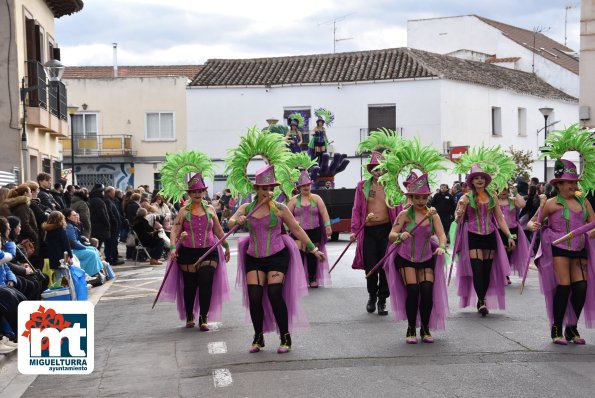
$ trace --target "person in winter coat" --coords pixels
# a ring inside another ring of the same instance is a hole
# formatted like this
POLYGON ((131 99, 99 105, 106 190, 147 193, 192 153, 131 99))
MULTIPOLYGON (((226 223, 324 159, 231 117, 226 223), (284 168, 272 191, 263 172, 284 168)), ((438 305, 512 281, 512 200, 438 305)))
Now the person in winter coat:
MULTIPOLYGON (((89 206, 91 223, 91 237, 98 239, 98 249, 101 249, 102 243, 103 243, 110 239, 110 218, 104 200, 104 186, 101 184, 95 184, 90 194, 89 206)), ((108 257, 108 253, 106 253, 106 257, 108 257)))
POLYGON ((58 182, 54 184, 54 188, 50 192, 52 196, 56 202, 60 207, 60 209, 65 209, 66 207, 66 203, 64 197, 63 189, 62 184, 58 182))
POLYGON ((33 243, 37 254, 39 251, 38 227, 34 212, 30 207, 30 203, 32 197, 30 188, 25 183, 12 190, 5 203, 10 210, 11 215, 18 217, 21 223, 21 228, 20 239, 22 240, 27 239, 33 243))
POLYGON ((89 198, 87 192, 85 189, 74 191, 71 200, 71 209, 75 211, 79 215, 81 224, 81 232, 85 237, 90 238, 91 236, 91 223, 89 205, 88 206, 89 198))
POLYGON ((51 186, 51 175, 47 173, 40 173, 37 177, 37 182, 39 186, 39 192, 38 196, 42 204, 52 210, 60 210, 60 205, 56 201, 53 196, 50 190, 51 186))
POLYGON ((120 211, 119 213, 115 200, 115 188, 110 186, 105 189, 104 200, 110 221, 110 237, 106 242, 106 246, 105 250, 106 254, 106 261, 113 265, 120 265, 124 263, 124 261, 118 259, 118 245, 121 223, 120 211))
POLYGON ((55 270, 57 279, 65 275, 65 271, 60 268, 60 260, 64 260, 64 253, 66 252, 70 263, 71 263, 73 255, 66 231, 66 221, 64 215, 59 211, 52 211, 49 216, 47 221, 41 225, 45 233, 45 242, 47 254, 47 258, 49 258, 50 268, 55 270))
POLYGON ((141 243, 147 250, 151 256, 150 263, 152 265, 160 265, 163 263, 159 259, 161 258, 164 248, 164 240, 158 235, 159 231, 153 228, 146 219, 147 212, 146 209, 140 208, 133 224, 133 228, 137 235, 141 243))

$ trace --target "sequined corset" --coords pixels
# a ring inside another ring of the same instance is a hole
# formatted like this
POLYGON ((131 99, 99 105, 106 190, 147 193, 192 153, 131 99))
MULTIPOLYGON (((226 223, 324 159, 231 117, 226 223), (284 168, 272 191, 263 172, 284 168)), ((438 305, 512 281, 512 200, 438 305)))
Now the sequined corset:
POLYGON ((502 212, 507 225, 510 228, 514 228, 518 226, 518 213, 516 207, 511 208, 509 204, 505 205, 499 205, 500 208, 502 212))
POLYGON ((213 246, 216 242, 213 232, 213 221, 206 214, 201 216, 191 215, 190 220, 185 219, 182 225, 182 230, 187 232, 188 236, 183 240, 182 245, 186 247, 195 248, 200 248, 213 246))
POLYGON ((293 214, 296 219, 300 225, 304 230, 309 230, 314 229, 320 227, 319 212, 318 207, 315 202, 311 201, 307 207, 300 203, 301 201, 301 196, 298 196, 298 202, 293 210, 293 214))
POLYGON ((278 217, 276 225, 270 227, 270 216, 266 216, 261 218, 256 218, 251 215, 249 219, 250 241, 247 249, 248 254, 254 257, 267 257, 280 251, 284 248, 284 244, 281 238, 281 231, 282 219, 278 217))
MULTIPOLYGON (((569 210, 570 220, 566 220, 562 215, 562 208, 549 215, 549 221, 548 223, 549 227, 553 232, 553 240, 557 239, 577 228, 585 224, 583 209, 576 212, 569 210)), ((581 234, 565 242, 555 245, 562 249, 574 251, 581 251, 585 246, 585 235, 581 234)))
POLYGON ((488 208, 488 203, 478 203, 477 206, 478 206, 477 210, 470 205, 467 206, 466 213, 469 231, 476 234, 487 235, 493 232, 495 228, 491 218, 492 210, 488 208))
POLYGON ((426 225, 422 225, 416 229, 411 237, 400 244, 397 249, 397 253, 403 258, 416 263, 424 262, 430 259, 433 255, 430 244, 430 239, 432 235, 432 227, 429 223, 426 225))

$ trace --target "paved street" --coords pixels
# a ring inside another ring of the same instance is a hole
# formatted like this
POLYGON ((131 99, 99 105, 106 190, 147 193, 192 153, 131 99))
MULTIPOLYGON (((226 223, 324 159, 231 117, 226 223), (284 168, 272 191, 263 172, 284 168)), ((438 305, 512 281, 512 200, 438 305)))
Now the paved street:
MULTIPOLYGON (((95 371, 88 376, 39 376, 35 378, 16 374, 16 357, 2 369, 2 379, 12 378, 12 382, 4 388, 2 395, 27 397, 84 396, 190 397, 194 396, 291 397, 321 395, 328 397, 364 396, 385 397, 507 397, 592 397, 595 390, 595 330, 580 329, 589 345, 560 347, 551 343, 543 301, 536 278, 537 272, 532 268, 524 294, 519 296, 520 279, 514 276, 507 292, 507 312, 494 312, 482 320, 473 310, 458 310, 454 285, 449 288, 451 316, 447 321, 447 330, 434 332, 435 344, 405 345, 406 322, 395 323, 391 312, 387 318, 364 312, 367 296, 363 273, 351 270, 352 249, 333 272, 333 287, 311 290, 304 303, 312 327, 292 334, 293 348, 289 354, 277 355, 278 337, 273 334, 265 335, 266 348, 259 354, 247 353, 254 332, 246 319, 239 290, 234 290, 232 299, 224 308, 222 323, 212 323, 210 333, 184 328, 172 304, 159 303, 153 311, 151 305, 165 268, 144 265, 117 267, 118 278, 102 292, 94 288, 94 298, 102 294, 96 306, 95 371)), ((330 258, 333 262, 347 243, 343 241, 328 245, 330 258)), ((236 256, 234 252, 228 266, 230 282, 235 285, 236 256)))

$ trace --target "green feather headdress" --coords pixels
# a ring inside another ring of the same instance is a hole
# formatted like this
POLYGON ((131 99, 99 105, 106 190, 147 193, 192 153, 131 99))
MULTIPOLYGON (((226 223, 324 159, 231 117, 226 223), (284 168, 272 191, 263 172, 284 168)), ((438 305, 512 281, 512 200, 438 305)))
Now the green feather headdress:
MULTIPOLYGON (((316 161, 311 159, 309 155, 305 152, 300 152, 296 153, 291 153, 289 160, 285 163, 290 170, 290 182, 295 188, 295 184, 299 179, 300 173, 301 173, 300 169, 307 170, 314 166, 318 164, 316 161)), ((291 191, 286 193, 291 193, 291 191)))
POLYGON ((304 116, 302 114, 298 112, 294 112, 288 116, 288 119, 294 119, 298 120, 298 129, 300 129, 304 126, 305 122, 304 116))
POLYGON ((251 159, 257 156, 261 156, 267 164, 272 164, 275 168, 275 178, 281 185, 282 190, 291 194, 293 187, 290 176, 290 170, 286 164, 291 154, 287 147, 284 137, 279 134, 262 131, 255 127, 248 129, 247 134, 241 137, 238 147, 228 150, 229 155, 225 160, 225 173, 227 176, 227 186, 235 197, 238 193, 245 197, 253 191, 253 183, 247 176, 247 167, 251 159))
POLYGON ((331 126, 334 120, 334 116, 332 112, 331 111, 324 108, 319 108, 315 110, 315 116, 323 118, 327 126, 331 126))
POLYGON ((516 165, 512 159, 500 146, 488 147, 482 146, 478 147, 474 147, 469 150, 459 158, 459 162, 454 165, 453 172, 456 174, 468 174, 472 165, 477 164, 487 173, 491 175, 492 180, 489 186, 491 190, 495 190, 499 193, 502 189, 507 188, 516 170, 516 165))
POLYGON ((550 133, 546 139, 547 153, 542 154, 540 158, 547 156, 557 159, 562 158, 565 153, 569 151, 577 151, 582 157, 584 161, 584 167, 580 176, 578 177, 582 179, 579 183, 582 191, 589 192, 595 190, 595 141, 592 137, 594 132, 587 129, 583 129, 578 124, 574 124, 563 130, 556 130, 550 133))
MULTIPOLYGON (((361 154, 367 152, 372 152, 376 151, 381 153, 386 156, 388 154, 399 149, 400 145, 405 141, 399 134, 392 130, 384 128, 380 128, 371 132, 368 137, 359 144, 356 153, 361 154)), ((367 169, 367 163, 362 165, 364 179, 369 179, 371 176, 367 169)))
POLYGON ((379 183, 384 186, 387 204, 390 206, 395 206, 406 202, 406 197, 399 183, 399 179, 405 180, 412 170, 418 170, 428 175, 428 181, 430 186, 436 184, 437 180, 437 171, 447 169, 443 164, 444 159, 440 152, 430 145, 426 146, 422 146, 418 138, 412 140, 401 140, 399 148, 388 153, 384 162, 380 162, 379 169, 387 172, 379 178, 379 183))
POLYGON ((198 151, 188 151, 184 150, 178 152, 166 154, 166 159, 160 171, 162 187, 159 193, 177 203, 183 196, 187 187, 187 177, 189 173, 194 173, 201 172, 204 178, 212 178, 214 174, 214 164, 206 154, 198 151))

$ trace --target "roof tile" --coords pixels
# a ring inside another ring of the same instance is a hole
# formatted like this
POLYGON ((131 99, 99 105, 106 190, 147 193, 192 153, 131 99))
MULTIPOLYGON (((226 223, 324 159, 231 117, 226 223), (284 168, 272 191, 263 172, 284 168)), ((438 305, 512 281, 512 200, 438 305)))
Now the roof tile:
MULTIPOLYGON (((155 66, 118 66, 118 77, 139 77, 162 76, 186 76, 190 81, 194 78, 200 70, 202 65, 159 65, 155 66)), ((66 67, 63 77, 65 79, 84 79, 107 78, 112 78, 114 74, 113 66, 83 66, 81 67, 66 67)))

